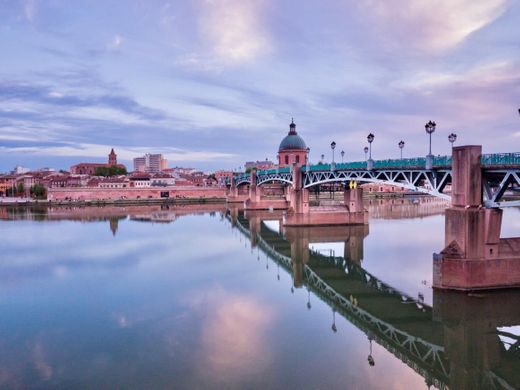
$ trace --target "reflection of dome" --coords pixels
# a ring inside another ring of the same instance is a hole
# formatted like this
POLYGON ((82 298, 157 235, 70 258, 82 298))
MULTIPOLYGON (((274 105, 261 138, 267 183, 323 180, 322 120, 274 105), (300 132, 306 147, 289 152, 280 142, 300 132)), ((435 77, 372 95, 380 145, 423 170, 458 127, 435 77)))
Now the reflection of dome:
POLYGON ((292 150, 305 150, 306 146, 305 141, 297 134, 296 130, 296 126, 293 120, 290 126, 290 130, 288 134, 281 142, 279 147, 279 151, 292 150))

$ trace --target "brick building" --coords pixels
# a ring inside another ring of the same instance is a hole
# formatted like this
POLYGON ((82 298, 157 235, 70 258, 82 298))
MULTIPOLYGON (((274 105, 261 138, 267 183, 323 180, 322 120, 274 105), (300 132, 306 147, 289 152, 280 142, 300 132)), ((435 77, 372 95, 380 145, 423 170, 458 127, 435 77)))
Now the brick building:
POLYGON ((108 163, 105 164, 101 163, 81 163, 71 166, 70 171, 73 174, 78 174, 95 175, 97 167, 98 168, 104 167, 108 168, 112 166, 118 166, 116 167, 127 169, 123 164, 117 164, 117 156, 113 148, 108 156, 108 163))

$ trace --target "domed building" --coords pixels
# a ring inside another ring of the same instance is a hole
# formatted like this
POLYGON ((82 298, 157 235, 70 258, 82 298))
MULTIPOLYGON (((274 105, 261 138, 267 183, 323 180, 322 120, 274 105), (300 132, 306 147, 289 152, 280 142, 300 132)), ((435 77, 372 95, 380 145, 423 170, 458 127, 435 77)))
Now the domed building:
POLYGON ((308 153, 307 147, 302 137, 297 134, 296 129, 296 125, 292 119, 288 135, 281 141, 278 152, 278 162, 280 167, 290 166, 294 164, 299 165, 303 165, 307 163, 308 153))

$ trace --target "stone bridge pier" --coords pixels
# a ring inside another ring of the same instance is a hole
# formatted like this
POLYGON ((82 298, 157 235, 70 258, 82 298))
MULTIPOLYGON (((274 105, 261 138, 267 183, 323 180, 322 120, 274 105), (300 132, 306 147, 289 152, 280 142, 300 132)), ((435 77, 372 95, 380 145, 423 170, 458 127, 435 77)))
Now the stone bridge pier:
POLYGON ((250 174, 250 179, 249 194, 248 198, 244 202, 244 208, 247 210, 274 210, 287 209, 288 203, 284 197, 276 198, 269 198, 262 195, 262 188, 258 184, 257 172, 254 169, 250 174))
POLYGON ((284 226, 323 226, 346 225, 368 224, 368 211, 364 209, 363 202, 363 191, 361 188, 345 189, 344 200, 344 206, 326 207, 310 207, 309 200, 309 190, 303 187, 301 167, 293 165, 293 186, 290 192, 290 206, 284 218, 283 222, 284 226))
POLYGON ((228 191, 226 199, 227 203, 242 203, 246 200, 248 199, 248 193, 244 192, 247 187, 246 186, 242 186, 240 187, 236 185, 236 181, 234 175, 231 178, 231 182, 228 191))
POLYGON ((433 267, 433 287, 443 289, 471 290, 516 287, 520 287, 520 238, 513 238, 501 239, 500 234, 502 215, 502 210, 497 208, 483 208, 482 170, 481 165, 481 146, 462 146, 453 148, 452 165, 452 206, 445 212, 445 248, 438 254, 434 254, 433 267))

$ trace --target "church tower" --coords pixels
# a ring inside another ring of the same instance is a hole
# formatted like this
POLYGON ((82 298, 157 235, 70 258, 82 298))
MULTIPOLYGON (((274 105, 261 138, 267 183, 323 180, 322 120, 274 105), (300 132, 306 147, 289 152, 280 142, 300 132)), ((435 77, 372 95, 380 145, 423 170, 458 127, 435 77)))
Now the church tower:
POLYGON ((108 157, 108 165, 112 166, 116 166, 117 164, 117 157, 116 152, 115 154, 113 147, 108 157))

